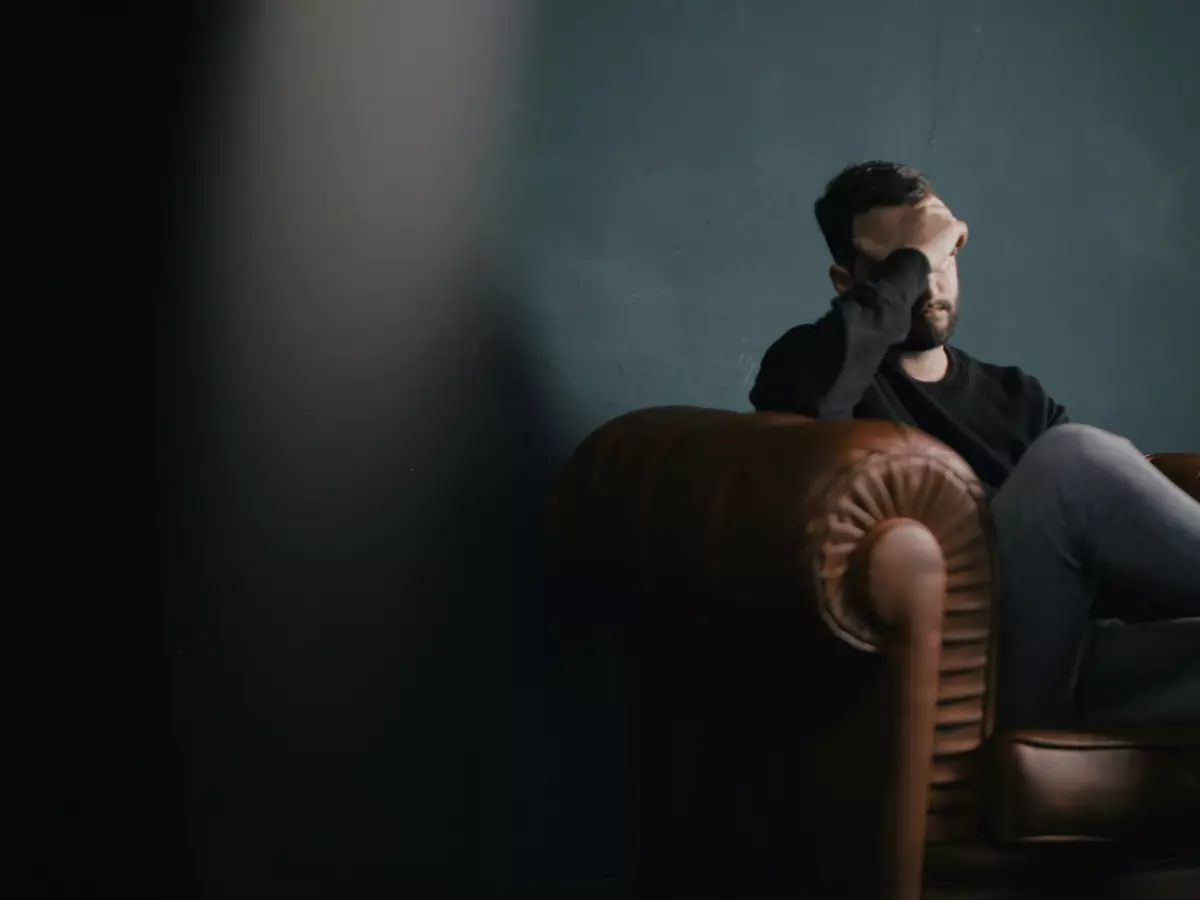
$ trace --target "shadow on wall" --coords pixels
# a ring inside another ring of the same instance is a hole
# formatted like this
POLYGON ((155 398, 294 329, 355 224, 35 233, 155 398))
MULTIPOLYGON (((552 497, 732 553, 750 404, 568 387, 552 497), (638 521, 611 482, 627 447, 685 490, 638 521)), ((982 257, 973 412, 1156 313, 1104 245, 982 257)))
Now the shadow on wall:
POLYGON ((407 4, 383 4, 350 12, 321 5, 182 4, 192 19, 110 36, 93 71, 104 90, 96 131, 125 159, 94 176, 112 196, 87 211, 94 267, 73 258, 78 296, 124 332, 120 349, 77 327, 102 358, 78 385, 98 411, 84 431, 79 406, 53 410, 70 425, 63 466, 112 494, 86 510, 77 494, 52 507, 53 535, 87 544, 106 534, 122 545, 99 566, 62 554, 88 581, 70 614, 52 602, 47 659, 90 663, 45 710, 58 725, 43 784, 50 786, 47 894, 77 894, 109 880, 172 898, 507 896, 515 887, 574 884, 623 871, 624 740, 616 666, 548 587, 543 544, 544 502, 577 433, 545 404, 544 346, 533 346, 530 298, 513 293, 523 276, 491 262, 512 257, 483 223, 503 185, 482 163, 497 156, 512 70, 521 66, 522 3, 492 0, 430 6, 417 24, 407 4), (134 338, 144 309, 149 331, 162 325, 154 355, 158 459, 123 460, 132 480, 159 464, 146 607, 129 599, 147 569, 124 570, 128 539, 111 514, 130 505, 128 481, 99 459, 124 437, 112 416, 130 395, 100 375, 134 338), (130 227, 113 219, 143 180, 159 195, 130 227), (118 286, 119 303, 95 303, 97 285, 118 286), (68 627, 78 633, 78 654, 61 643, 68 627), (126 49, 116 87, 106 79, 126 49))
POLYGON ((318 7, 246 13, 225 35, 186 231, 189 254, 174 282, 180 308, 164 352, 165 647, 174 693, 160 713, 174 731, 176 776, 163 842, 181 868, 165 877, 173 897, 497 896, 518 884, 561 880, 597 828, 576 801, 560 748, 564 732, 593 722, 570 683, 596 668, 570 642, 547 585, 543 547, 545 503, 564 449, 545 410, 512 273, 494 270, 484 214, 489 185, 479 171, 499 125, 479 105, 498 104, 521 35, 517 4, 478 2, 429 15, 416 30, 398 5, 336 18, 318 7), (410 76, 422 66, 445 73, 434 98, 410 76))
MULTIPOLYGON (((341 452, 355 456, 335 484, 321 484, 320 463, 264 455, 261 443, 233 433, 237 413, 214 404, 193 420, 192 438, 176 460, 185 475, 173 511, 181 546, 170 592, 176 690, 174 708, 185 767, 179 799, 187 881, 200 886, 194 896, 253 897, 284 890, 295 896, 326 896, 344 890, 363 897, 418 891, 425 896, 489 893, 530 875, 513 871, 513 843, 524 837, 535 845, 529 866, 542 866, 559 762, 550 710, 558 705, 545 681, 557 637, 542 552, 544 504, 554 472, 552 427, 544 418, 516 321, 502 292, 486 286, 460 307, 459 356, 445 359, 414 394, 412 384, 393 386, 401 402, 341 452), (365 444, 382 441, 386 454, 365 444)), ((313 432, 298 427, 285 434, 275 425, 269 443, 302 448, 313 432)))

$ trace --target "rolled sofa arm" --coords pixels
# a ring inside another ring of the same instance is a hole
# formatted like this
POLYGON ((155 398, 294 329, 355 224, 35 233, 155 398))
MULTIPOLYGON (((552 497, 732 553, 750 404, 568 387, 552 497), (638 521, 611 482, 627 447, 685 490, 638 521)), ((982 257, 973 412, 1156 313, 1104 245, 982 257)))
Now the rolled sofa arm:
MULTIPOLYGON (((550 513, 550 541, 555 556, 577 576, 666 609, 677 620, 707 616, 733 634, 749 622, 759 635, 784 633, 792 656, 820 658, 822 645, 836 644, 877 658, 883 665, 870 705, 846 715, 807 763, 797 755, 787 779, 817 779, 800 790, 806 809, 765 802, 751 820, 764 824, 754 841, 718 822, 719 836, 674 841, 677 859, 713 859, 718 847, 757 856, 739 867, 738 879, 755 871, 761 882, 739 888, 761 897, 803 893, 797 884, 785 885, 807 850, 807 870, 824 869, 831 882, 875 869, 879 879, 869 890, 842 886, 851 896, 919 897, 925 841, 961 837, 976 827, 976 752, 987 731, 995 559, 983 491, 968 465, 951 449, 914 429, 882 421, 825 422, 794 415, 664 407, 633 412, 602 426, 580 446, 560 478, 550 513), (884 820, 879 842, 868 838, 866 819, 884 820), (790 833, 797 839, 785 850, 764 850, 790 833)), ((718 753, 740 762, 724 778, 739 780, 742 807, 764 761, 746 758, 782 750, 761 750, 718 753)), ((683 799, 669 828, 701 830, 696 801, 683 799)), ((722 880, 711 870, 686 885, 691 896, 719 895, 722 880)), ((733 739, 689 735, 670 737, 675 746, 692 745, 685 768, 696 769, 697 745, 733 739)), ((701 679, 709 664, 687 662, 684 679, 701 679)), ((777 779, 762 791, 787 793, 777 779)), ((709 796, 699 808, 722 808, 709 796)), ((683 791, 698 791, 694 778, 683 791)))
POLYGON ((883 595, 869 590, 865 553, 871 533, 884 523, 906 518, 931 531, 946 559, 951 611, 971 618, 970 634, 984 637, 993 581, 983 491, 969 466, 948 447, 914 429, 883 421, 827 422, 783 413, 742 413, 684 407, 660 407, 631 412, 604 425, 583 442, 561 474, 551 505, 549 535, 553 555, 576 571, 607 580, 615 576, 657 586, 677 597, 683 593, 736 598, 749 606, 808 603, 834 636, 859 649, 873 653, 881 648, 889 628, 883 595))

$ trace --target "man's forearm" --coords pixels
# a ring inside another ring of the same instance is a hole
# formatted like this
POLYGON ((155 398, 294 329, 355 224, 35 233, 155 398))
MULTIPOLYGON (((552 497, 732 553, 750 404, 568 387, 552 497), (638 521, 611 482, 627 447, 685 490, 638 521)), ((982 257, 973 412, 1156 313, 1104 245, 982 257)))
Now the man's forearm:
POLYGON ((791 330, 765 354, 751 400, 756 409, 795 412, 826 419, 847 419, 861 400, 889 348, 903 340, 911 327, 912 306, 923 291, 929 272, 929 261, 917 250, 900 250, 879 265, 874 277, 834 301, 833 308, 816 322, 791 330))

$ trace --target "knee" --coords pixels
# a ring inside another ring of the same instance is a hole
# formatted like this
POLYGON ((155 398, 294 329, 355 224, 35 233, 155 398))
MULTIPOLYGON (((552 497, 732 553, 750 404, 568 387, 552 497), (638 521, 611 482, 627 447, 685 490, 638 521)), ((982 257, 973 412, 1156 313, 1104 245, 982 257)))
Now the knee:
POLYGON ((1101 470, 1110 469, 1115 459, 1137 451, 1125 439, 1090 425, 1068 423, 1048 429, 1032 443, 993 502, 993 509, 998 521, 1016 517, 1024 521, 1032 516, 1044 524, 1059 519, 1059 514, 1078 507, 1078 501, 1095 490, 1101 470))
POLYGON ((1124 440, 1118 436, 1094 426, 1080 423, 1068 423, 1048 429, 1037 440, 1034 444, 1071 444, 1080 446, 1092 443, 1117 440, 1124 440))
POLYGON ((1132 444, 1126 439, 1091 425, 1068 423, 1049 429, 1037 438, 1027 451, 1023 460, 1051 460, 1066 463, 1076 463, 1100 453, 1133 449, 1132 444))
POLYGON ((1126 466, 1134 457, 1140 459, 1141 455, 1127 439, 1090 425, 1068 423, 1048 430, 1031 445, 1017 467, 1018 472, 1055 476, 1076 475, 1084 471, 1126 466))

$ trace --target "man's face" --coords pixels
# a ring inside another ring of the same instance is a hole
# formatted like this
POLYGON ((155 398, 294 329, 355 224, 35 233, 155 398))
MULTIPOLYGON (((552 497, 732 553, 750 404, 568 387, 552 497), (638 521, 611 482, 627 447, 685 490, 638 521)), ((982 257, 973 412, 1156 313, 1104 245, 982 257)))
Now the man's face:
MULTIPOLYGON (((914 305, 910 332, 900 348, 910 351, 922 351, 932 349, 945 344, 953 334, 958 318, 960 292, 956 256, 951 256, 941 269, 931 272, 924 292, 914 305)), ((855 218, 853 227, 855 236, 866 235, 887 246, 895 240, 896 225, 903 207, 878 207, 855 218)), ((853 277, 855 283, 869 280, 877 263, 860 253, 856 260, 853 277)), ((932 195, 919 202, 924 203, 942 202, 932 195)))

